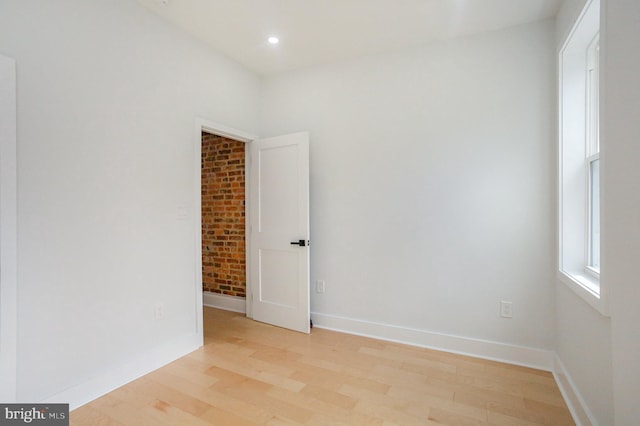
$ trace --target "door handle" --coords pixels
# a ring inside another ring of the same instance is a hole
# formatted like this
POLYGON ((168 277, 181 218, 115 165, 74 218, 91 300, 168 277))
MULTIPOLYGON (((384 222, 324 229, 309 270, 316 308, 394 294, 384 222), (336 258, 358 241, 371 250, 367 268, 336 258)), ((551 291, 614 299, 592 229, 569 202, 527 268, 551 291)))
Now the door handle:
POLYGON ((293 242, 289 243, 292 245, 298 245, 302 247, 304 247, 308 245, 308 241, 303 239, 300 239, 300 240, 293 242))

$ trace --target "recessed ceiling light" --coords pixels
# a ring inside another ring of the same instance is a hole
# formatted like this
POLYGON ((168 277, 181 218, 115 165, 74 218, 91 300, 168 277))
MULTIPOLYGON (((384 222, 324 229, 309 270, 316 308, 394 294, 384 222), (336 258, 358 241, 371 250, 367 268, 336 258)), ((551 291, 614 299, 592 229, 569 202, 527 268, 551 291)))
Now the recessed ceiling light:
POLYGON ((271 44, 278 44, 279 42, 279 38, 274 36, 272 36, 268 38, 268 42, 271 44))

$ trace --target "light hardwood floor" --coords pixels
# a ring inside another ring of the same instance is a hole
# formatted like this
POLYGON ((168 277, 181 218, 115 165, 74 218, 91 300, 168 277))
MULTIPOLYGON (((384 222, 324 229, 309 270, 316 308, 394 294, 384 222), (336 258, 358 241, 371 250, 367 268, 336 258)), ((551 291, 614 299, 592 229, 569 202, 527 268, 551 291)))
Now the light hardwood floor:
POLYGON ((537 370, 318 329, 313 329, 310 336, 251 321, 238 314, 205 307, 205 343, 204 347, 158 370, 120 388, 72 412, 71 425, 281 425, 288 424, 343 425, 440 424, 463 425, 574 425, 551 373, 537 370))

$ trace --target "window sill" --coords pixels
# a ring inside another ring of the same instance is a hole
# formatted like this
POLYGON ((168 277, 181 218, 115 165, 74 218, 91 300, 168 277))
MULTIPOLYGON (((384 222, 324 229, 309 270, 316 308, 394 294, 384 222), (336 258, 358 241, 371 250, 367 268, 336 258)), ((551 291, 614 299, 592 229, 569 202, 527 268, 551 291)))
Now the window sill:
POLYGON ((579 274, 570 274, 564 271, 559 271, 559 279, 580 297, 603 316, 609 317, 608 307, 601 288, 599 279, 587 273, 579 274))

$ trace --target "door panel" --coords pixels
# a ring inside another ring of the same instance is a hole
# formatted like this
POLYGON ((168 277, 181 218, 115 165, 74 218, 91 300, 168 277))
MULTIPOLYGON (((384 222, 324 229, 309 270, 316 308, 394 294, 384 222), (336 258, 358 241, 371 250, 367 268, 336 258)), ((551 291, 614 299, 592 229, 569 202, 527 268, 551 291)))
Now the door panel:
POLYGON ((309 332, 309 241, 309 185, 308 132, 257 140, 251 143, 251 192, 252 211, 250 233, 251 259, 252 313, 255 320, 307 333, 309 332), (304 245, 290 244, 302 240, 304 245))
POLYGON ((296 308, 299 294, 298 275, 298 262, 299 253, 281 250, 261 249, 260 252, 260 294, 259 299, 264 302, 283 306, 289 308, 296 308))
POLYGON ((299 190, 298 185, 301 171, 297 165, 300 147, 296 144, 284 144, 260 149, 257 159, 259 163, 260 208, 258 209, 259 231, 270 233, 295 233, 299 231, 299 203, 297 199, 299 190))

